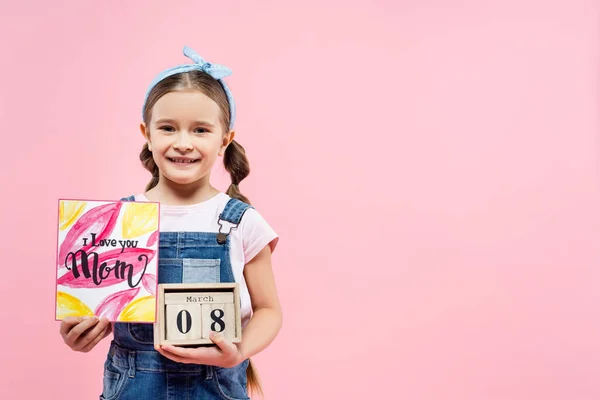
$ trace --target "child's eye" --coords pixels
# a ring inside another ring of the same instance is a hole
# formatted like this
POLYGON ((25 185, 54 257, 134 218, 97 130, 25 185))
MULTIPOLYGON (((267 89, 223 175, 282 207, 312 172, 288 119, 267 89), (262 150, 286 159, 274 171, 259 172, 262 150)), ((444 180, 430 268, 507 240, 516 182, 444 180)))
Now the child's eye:
POLYGON ((174 128, 170 126, 162 126, 158 128, 160 129, 158 130, 163 130, 167 132, 173 132, 174 130, 174 128))
POLYGON ((207 129, 203 128, 196 128, 195 131, 195 133, 204 134, 202 133, 207 133, 208 131, 207 129))

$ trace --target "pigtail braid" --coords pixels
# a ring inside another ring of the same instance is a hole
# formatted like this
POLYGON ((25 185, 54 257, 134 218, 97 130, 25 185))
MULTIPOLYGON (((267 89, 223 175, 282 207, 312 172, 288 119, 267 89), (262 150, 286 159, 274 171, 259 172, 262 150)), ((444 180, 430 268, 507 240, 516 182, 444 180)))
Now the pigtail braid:
MULTIPOLYGON (((227 191, 227 193, 230 197, 235 198, 244 202, 250 204, 249 200, 240 191, 238 186, 241 181, 249 175, 250 171, 249 163, 244 148, 238 143, 234 139, 227 148, 224 155, 224 161, 225 169, 229 172, 232 182, 227 191)), ((263 393, 261 384, 257 369, 250 358, 246 373, 248 393, 253 395, 257 394, 262 397, 263 393)))
POLYGON ((141 152, 139 156, 141 162, 145 169, 146 169, 152 174, 152 178, 146 187, 146 191, 150 190, 158 184, 159 178, 159 169, 155 162, 153 158, 152 152, 148 148, 147 142, 143 147, 141 152))
MULTIPOLYGON (((235 198, 244 202, 250 204, 248 198, 241 193, 238 186, 241 181, 249 175, 250 171, 249 163, 244 148, 235 140, 230 143, 225 152, 224 157, 224 161, 225 169, 229 172, 232 182, 227 191, 227 193, 230 197, 235 198)), ((250 358, 246 373, 248 393, 252 395, 259 395, 263 397, 262 387, 259 375, 257 369, 250 358)))
POLYGON ((224 158, 224 163, 225 169, 229 172, 232 182, 226 193, 231 197, 242 201, 248 204, 250 204, 249 200, 239 191, 239 183, 250 174, 249 162, 246 156, 244 148, 239 143, 234 140, 230 144, 225 151, 224 158))
POLYGON ((264 398, 264 394, 262 388, 261 382, 256 368, 254 364, 250 358, 248 366, 246 373, 247 379, 247 389, 248 395, 253 397, 256 395, 261 396, 259 397, 264 398))

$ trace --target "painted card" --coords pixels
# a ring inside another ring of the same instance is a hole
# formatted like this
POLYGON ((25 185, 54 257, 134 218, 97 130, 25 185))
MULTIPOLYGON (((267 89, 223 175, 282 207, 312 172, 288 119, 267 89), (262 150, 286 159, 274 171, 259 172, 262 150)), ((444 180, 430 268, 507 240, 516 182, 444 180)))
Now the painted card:
POLYGON ((60 199, 59 203, 56 294, 56 320, 61 320, 68 316, 92 316, 105 317, 114 322, 155 322, 158 260, 159 204, 149 202, 97 201, 60 199))

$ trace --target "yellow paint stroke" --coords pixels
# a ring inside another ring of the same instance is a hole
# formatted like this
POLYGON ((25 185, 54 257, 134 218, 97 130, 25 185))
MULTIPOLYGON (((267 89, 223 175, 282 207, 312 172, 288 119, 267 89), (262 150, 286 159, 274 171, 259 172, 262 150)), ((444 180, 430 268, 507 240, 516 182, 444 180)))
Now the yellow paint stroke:
POLYGON ((93 316, 94 314, 92 310, 85 304, 77 298, 67 293, 58 291, 57 294, 57 319, 61 320, 69 316, 93 316))
POLYGON ((74 223, 81 215, 85 209, 87 203, 84 201, 61 201, 59 209, 59 220, 60 230, 64 230, 74 223))
POLYGON ((119 321, 130 322, 154 322, 155 320, 156 297, 152 296, 145 296, 137 299, 130 303, 121 313, 118 319, 119 321))
POLYGON ((158 208, 156 204, 150 204, 138 202, 131 202, 126 205, 122 223, 122 237, 125 239, 130 239, 158 230, 158 208))

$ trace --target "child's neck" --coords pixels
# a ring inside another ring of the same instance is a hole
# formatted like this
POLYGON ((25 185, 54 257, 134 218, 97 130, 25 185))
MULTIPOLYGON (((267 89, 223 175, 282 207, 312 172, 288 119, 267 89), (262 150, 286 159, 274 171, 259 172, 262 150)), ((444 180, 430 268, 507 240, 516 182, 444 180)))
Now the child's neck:
POLYGON ((200 203, 209 200, 220 192, 207 182, 198 181, 187 185, 179 185, 161 178, 156 186, 145 193, 146 198, 151 201, 155 201, 167 205, 190 205, 200 203))

